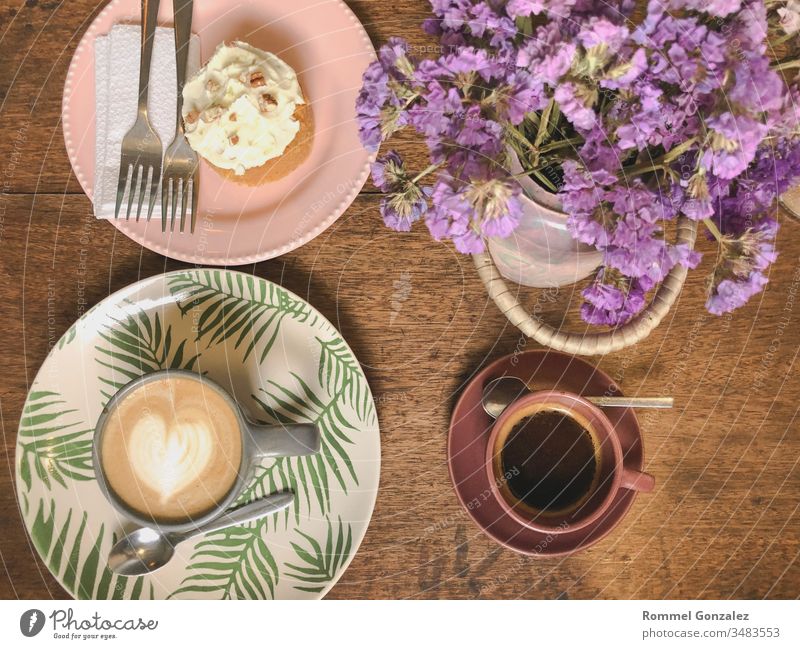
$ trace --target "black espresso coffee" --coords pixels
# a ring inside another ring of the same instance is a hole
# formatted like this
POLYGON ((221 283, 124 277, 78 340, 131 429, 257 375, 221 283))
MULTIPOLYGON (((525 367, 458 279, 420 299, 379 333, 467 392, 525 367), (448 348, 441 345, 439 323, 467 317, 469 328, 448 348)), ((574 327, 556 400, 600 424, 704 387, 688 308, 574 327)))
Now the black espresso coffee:
POLYGON ((501 451, 501 459, 504 476, 508 481, 508 488, 515 497, 533 509, 546 513, 567 511, 579 504, 592 488, 598 469, 597 453, 593 436, 577 421, 559 410, 541 410, 519 421, 509 433, 501 451))

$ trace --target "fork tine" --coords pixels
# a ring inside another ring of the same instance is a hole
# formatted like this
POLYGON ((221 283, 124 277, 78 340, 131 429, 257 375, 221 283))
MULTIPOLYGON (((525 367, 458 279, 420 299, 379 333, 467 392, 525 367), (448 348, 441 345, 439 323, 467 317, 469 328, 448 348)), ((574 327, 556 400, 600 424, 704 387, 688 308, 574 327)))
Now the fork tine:
POLYGON ((195 229, 196 215, 196 197, 198 188, 198 184, 197 171, 191 179, 191 206, 190 229, 190 233, 194 233, 195 229))
POLYGON ((146 190, 146 183, 149 173, 153 170, 150 167, 146 168, 142 167, 142 176, 139 188, 140 189, 139 193, 137 209, 135 222, 139 222, 144 198, 146 190))
POLYGON ((115 212, 115 219, 119 218, 119 214, 121 206, 130 175, 130 165, 125 165, 124 170, 121 162, 119 173, 119 176, 115 212))
POLYGON ((151 219, 155 204, 161 179, 161 168, 154 166, 152 169, 152 177, 150 181, 150 193, 147 217, 147 221, 150 221, 151 219))
POLYGON ((177 205, 178 195, 180 191, 180 185, 181 181, 178 177, 173 180, 173 186, 171 200, 170 227, 170 232, 174 231, 175 222, 177 209, 177 205))
POLYGON ((183 233, 185 229, 186 218, 187 202, 189 190, 189 180, 185 178, 182 181, 182 197, 180 232, 183 233))
POLYGON ((168 213, 168 205, 169 195, 172 179, 165 175, 162 180, 161 199, 161 214, 162 232, 166 232, 166 228, 168 213))
POLYGON ((131 177, 131 181, 126 216, 126 220, 129 220, 133 204, 138 191, 139 181, 141 169, 137 161, 133 168, 133 174, 131 177))

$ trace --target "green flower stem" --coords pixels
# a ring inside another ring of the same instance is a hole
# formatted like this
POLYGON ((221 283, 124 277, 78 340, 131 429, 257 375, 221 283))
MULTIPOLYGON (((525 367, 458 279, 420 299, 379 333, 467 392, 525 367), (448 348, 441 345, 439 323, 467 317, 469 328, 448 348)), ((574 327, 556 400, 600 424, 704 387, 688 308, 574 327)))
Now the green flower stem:
POLYGON ((569 138, 552 142, 540 148, 539 151, 542 154, 570 146, 575 146, 583 143, 583 138, 579 137, 575 137, 569 138))
POLYGON ((716 225, 710 218, 707 218, 702 221, 706 227, 711 233, 718 242, 722 244, 724 243, 723 236, 719 229, 718 229, 716 225))
POLYGON ((791 60, 774 63, 770 66, 772 70, 779 71, 795 68, 800 68, 800 59, 791 59, 791 60))
POLYGON ((779 38, 769 41, 770 48, 774 50, 795 37, 798 34, 793 33, 791 34, 786 34, 779 38))
POLYGON ((537 170, 532 173, 539 181, 541 183, 549 190, 555 193, 558 193, 558 188, 543 174, 537 170))
POLYGON ((635 166, 628 168, 624 168, 620 171, 620 175, 624 177, 639 175, 653 171, 658 171, 664 169, 664 164, 657 159, 653 162, 635 166))
POLYGON ((624 177, 632 175, 640 175, 648 172, 661 170, 668 171, 667 165, 688 151, 696 142, 696 137, 692 137, 678 145, 673 147, 666 153, 649 162, 642 163, 629 168, 623 168, 620 173, 624 177))
POLYGON ((519 143, 523 145, 527 148, 532 152, 538 156, 540 149, 533 144, 520 130, 510 124, 506 126, 509 133, 513 135, 515 140, 519 143))
POLYGON ((435 164, 430 165, 425 169, 415 176, 411 181, 412 184, 416 184, 420 180, 431 173, 441 168, 444 165, 441 163, 435 164))

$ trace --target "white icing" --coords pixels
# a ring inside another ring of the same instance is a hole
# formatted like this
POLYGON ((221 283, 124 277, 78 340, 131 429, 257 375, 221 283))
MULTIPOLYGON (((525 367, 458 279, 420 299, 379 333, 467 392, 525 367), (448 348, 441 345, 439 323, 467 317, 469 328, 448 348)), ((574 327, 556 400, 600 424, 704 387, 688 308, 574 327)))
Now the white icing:
POLYGON ((147 413, 137 421, 129 437, 127 451, 132 468, 140 481, 158 494, 162 503, 166 503, 171 496, 179 493, 199 477, 211 462, 215 441, 213 429, 204 421, 201 415, 193 416, 189 413, 183 413, 169 423, 157 414, 147 413))
POLYGON ((237 40, 230 45, 221 44, 204 68, 184 86, 183 95, 184 100, 183 113, 188 142, 202 156, 219 168, 231 170, 241 176, 248 169, 260 166, 269 160, 282 155, 299 131, 300 125, 294 117, 296 107, 305 102, 294 70, 280 58, 237 40))

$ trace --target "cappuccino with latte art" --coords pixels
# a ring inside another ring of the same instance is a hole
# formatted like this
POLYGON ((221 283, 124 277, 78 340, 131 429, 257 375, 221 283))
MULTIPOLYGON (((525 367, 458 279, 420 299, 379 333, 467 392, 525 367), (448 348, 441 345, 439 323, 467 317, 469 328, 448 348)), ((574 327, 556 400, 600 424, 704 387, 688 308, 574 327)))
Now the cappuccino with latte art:
POLYGON ((242 437, 238 415, 232 404, 215 389, 199 378, 192 378, 187 375, 166 376, 144 383, 124 396, 107 415, 99 450, 99 459, 108 487, 131 509, 154 521, 173 522, 193 519, 214 509, 226 498, 236 483, 242 461, 242 437))

